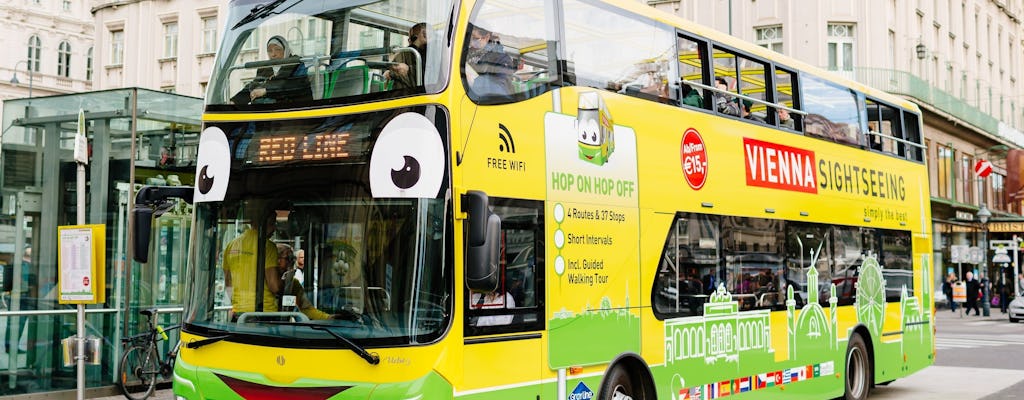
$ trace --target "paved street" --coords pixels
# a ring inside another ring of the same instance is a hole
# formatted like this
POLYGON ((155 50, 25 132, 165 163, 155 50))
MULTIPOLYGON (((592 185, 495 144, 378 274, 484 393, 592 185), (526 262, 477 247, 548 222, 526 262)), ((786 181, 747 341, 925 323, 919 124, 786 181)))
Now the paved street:
POLYGON ((887 386, 878 386, 871 394, 870 399, 928 400, 943 399, 956 399, 960 400, 979 399, 991 400, 1024 399, 1024 342, 1024 323, 1011 324, 998 309, 992 310, 990 317, 962 316, 947 309, 938 309, 937 314, 937 336, 936 340, 937 356, 935 365, 910 377, 896 381, 887 386))

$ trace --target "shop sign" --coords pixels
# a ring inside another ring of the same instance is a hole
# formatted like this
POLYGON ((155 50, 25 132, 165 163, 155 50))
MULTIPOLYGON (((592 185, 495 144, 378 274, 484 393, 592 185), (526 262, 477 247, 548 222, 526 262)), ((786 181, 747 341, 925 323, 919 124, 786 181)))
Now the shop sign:
POLYGON ((955 210, 955 217, 957 220, 972 221, 974 220, 974 216, 971 212, 957 210, 956 212, 955 210))
POLYGON ((991 232, 1024 232, 1024 222, 992 222, 988 224, 988 230, 991 232))

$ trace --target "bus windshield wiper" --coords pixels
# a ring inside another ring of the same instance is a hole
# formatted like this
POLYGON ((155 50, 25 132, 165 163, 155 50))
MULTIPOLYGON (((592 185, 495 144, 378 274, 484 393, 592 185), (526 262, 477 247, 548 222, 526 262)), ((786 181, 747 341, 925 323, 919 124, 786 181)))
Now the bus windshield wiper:
POLYGON ((356 343, 332 330, 332 326, 323 325, 314 323, 303 322, 267 321, 267 324, 294 326, 302 326, 312 329, 326 332, 343 343, 358 355, 372 365, 379 365, 380 359, 376 353, 370 353, 356 343))
POLYGON ((234 337, 237 334, 224 331, 217 331, 218 335, 205 338, 205 339, 198 340, 186 343, 185 346, 190 349, 195 349, 227 339, 234 337))
MULTIPOLYGON (((232 29, 236 29, 239 27, 248 23, 265 17, 273 12, 275 8, 289 0, 273 0, 272 2, 262 5, 258 5, 252 8, 249 14, 241 19, 241 20, 232 27, 232 29)), ((287 8, 276 13, 279 13, 286 10, 287 8)))

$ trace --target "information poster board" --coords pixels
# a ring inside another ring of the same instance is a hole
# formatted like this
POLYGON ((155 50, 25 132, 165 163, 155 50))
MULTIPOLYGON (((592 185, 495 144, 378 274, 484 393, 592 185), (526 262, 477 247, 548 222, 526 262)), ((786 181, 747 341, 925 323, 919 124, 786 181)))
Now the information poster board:
POLYGON ((962 282, 957 282, 952 286, 953 292, 953 301, 955 302, 962 303, 967 301, 966 289, 966 285, 962 282))
POLYGON ((59 295, 58 300, 60 304, 96 304, 105 302, 105 224, 93 224, 91 225, 58 226, 58 281, 59 295))

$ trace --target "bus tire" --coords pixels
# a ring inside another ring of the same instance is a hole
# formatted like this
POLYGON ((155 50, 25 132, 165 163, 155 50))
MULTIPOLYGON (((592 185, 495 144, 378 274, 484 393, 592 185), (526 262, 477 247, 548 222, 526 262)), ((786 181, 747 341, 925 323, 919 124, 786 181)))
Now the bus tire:
POLYGON ((619 364, 612 368, 605 376, 599 392, 598 400, 637 400, 648 399, 643 383, 637 381, 640 377, 635 377, 627 371, 624 364, 619 364))
POLYGON ((873 370, 867 348, 863 338, 860 334, 855 333, 850 338, 845 358, 846 367, 845 372, 845 383, 844 400, 863 400, 867 398, 871 387, 873 370))

